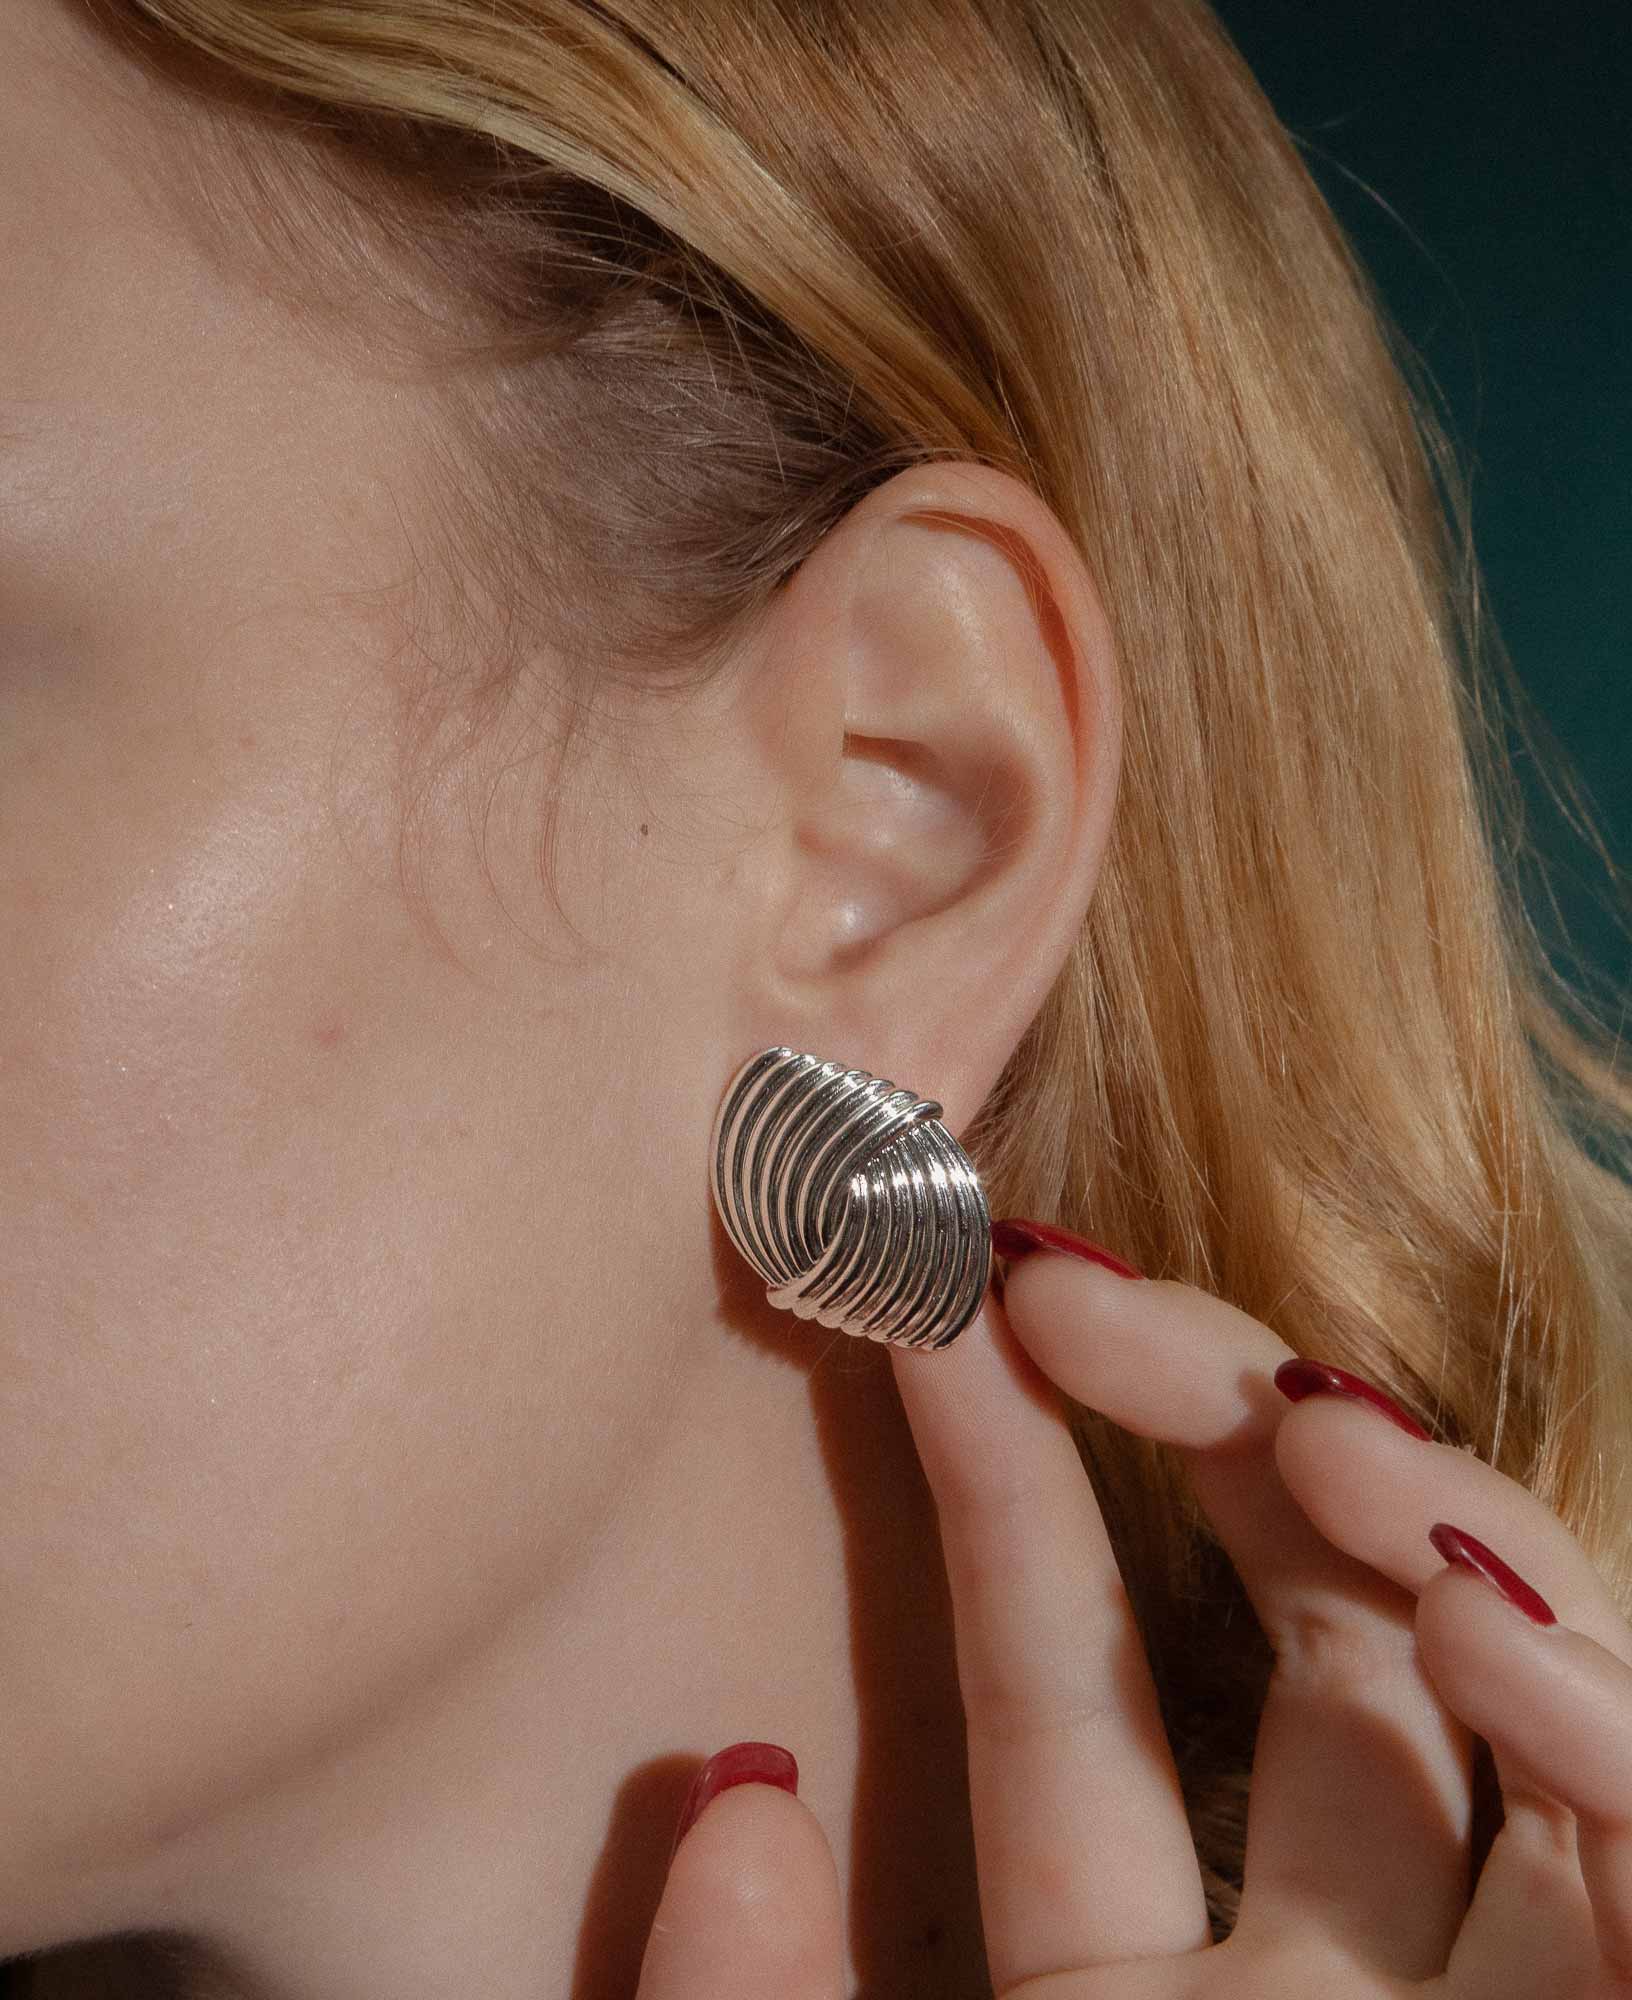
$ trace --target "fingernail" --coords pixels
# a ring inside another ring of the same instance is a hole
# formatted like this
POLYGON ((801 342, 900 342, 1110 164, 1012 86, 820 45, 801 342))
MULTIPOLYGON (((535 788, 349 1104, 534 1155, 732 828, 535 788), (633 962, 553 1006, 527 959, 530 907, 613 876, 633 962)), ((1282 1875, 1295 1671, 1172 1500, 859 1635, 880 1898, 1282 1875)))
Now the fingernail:
POLYGON ((1509 1601, 1539 1625, 1548 1626, 1558 1623, 1555 1613, 1540 1595, 1487 1546, 1470 1534, 1447 1523, 1437 1523, 1429 1530, 1429 1538, 1436 1551, 1449 1563, 1462 1565, 1481 1575, 1509 1601))
POLYGON ((1283 1362, 1274 1373, 1274 1385, 1291 1401, 1296 1402, 1312 1394, 1328 1394, 1346 1397, 1363 1403, 1379 1411, 1412 1436, 1430 1442, 1431 1434, 1379 1389, 1354 1374, 1333 1365, 1299 1357, 1283 1362))
POLYGON ((695 1776, 681 1812, 673 1846, 675 1851, 705 1807, 722 1791, 746 1782, 773 1784, 797 1796, 798 1768, 793 1754, 776 1744, 760 1741, 746 1741, 733 1744, 710 1756, 695 1776))
POLYGON ((1126 1278, 1142 1279, 1144 1274, 1105 1248, 1056 1226, 1018 1218, 1009 1218, 992 1223, 991 1234, 993 1250, 999 1256, 1013 1260, 1039 1249, 1056 1249, 1096 1264, 1126 1278))

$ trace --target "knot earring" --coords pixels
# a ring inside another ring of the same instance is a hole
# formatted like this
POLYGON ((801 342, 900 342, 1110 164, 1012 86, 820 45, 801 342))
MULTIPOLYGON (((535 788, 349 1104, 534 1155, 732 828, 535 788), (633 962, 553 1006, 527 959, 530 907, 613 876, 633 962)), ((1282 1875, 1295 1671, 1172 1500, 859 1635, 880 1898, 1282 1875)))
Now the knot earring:
POLYGON ((856 1335, 907 1347, 936 1349, 950 1344, 978 1313, 991 1274, 990 1212, 974 1165, 938 1118, 941 1107, 868 1072, 778 1046, 748 1059, 727 1087, 713 1125, 710 1156, 714 1202, 735 1246, 764 1279, 772 1305, 856 1335))

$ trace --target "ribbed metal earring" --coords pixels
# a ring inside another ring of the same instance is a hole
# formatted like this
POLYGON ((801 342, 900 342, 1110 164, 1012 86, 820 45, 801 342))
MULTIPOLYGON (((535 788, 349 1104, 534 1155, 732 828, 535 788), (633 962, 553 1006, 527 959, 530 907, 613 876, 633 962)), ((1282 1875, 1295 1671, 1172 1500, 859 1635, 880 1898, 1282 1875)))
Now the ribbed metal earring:
POLYGON ((938 1117, 942 1107, 867 1071, 778 1045, 747 1059, 725 1090, 711 1136, 711 1177, 715 1205, 734 1244, 765 1281, 770 1304, 858 1336, 913 1348, 936 1349, 950 1344, 980 1310, 991 1274, 990 1212, 974 1165, 938 1117))

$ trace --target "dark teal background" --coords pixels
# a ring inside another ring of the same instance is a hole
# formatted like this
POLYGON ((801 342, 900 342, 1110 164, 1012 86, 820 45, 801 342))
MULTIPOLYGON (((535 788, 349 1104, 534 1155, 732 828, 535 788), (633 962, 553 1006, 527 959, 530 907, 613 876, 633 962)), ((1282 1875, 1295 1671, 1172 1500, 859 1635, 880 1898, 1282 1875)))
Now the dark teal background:
MULTIPOLYGON (((1396 323, 1430 370, 1459 462, 1470 475, 1474 540, 1489 587, 1489 606, 1520 678, 1573 762, 1615 865, 1632 870, 1632 134, 1632 5, 1450 0, 1226 0, 1218 9, 1383 291, 1396 323)), ((1566 970, 1572 945, 1596 972, 1624 985, 1632 976, 1628 895, 1570 830, 1521 753, 1526 798, 1565 929, 1549 913, 1538 885, 1526 884, 1529 905, 1566 970)))

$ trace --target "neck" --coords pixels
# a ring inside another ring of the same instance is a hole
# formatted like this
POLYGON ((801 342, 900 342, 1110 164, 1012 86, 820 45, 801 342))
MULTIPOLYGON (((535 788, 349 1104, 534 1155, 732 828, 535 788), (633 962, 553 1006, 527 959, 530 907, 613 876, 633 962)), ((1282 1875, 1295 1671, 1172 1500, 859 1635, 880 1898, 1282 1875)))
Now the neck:
MULTIPOLYGON (((800 1762, 800 1793, 828 1831, 848 1909, 850 1993, 934 1992, 942 2000, 988 1997, 969 1825, 962 1714, 935 1513, 882 1347, 791 1320, 784 1335, 699 1342, 709 1357, 679 1388, 664 1424, 574 1567, 485 1648, 301 1777, 188 1838, 197 1851, 167 1856, 161 1927, 201 1941, 221 1969, 196 1984, 212 2000, 436 2000, 450 1992, 624 2000, 634 1991, 682 1797, 698 1762, 730 1741, 755 1737, 785 1744, 800 1762)), ((135 1992, 133 1986, 53 1986, 41 1969, 39 2000, 135 1992)))

